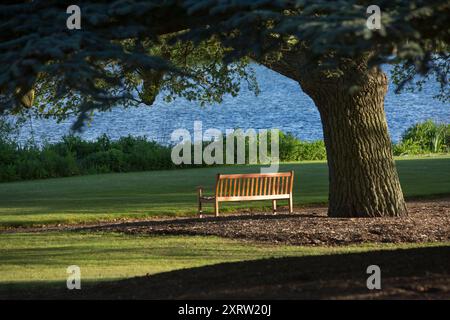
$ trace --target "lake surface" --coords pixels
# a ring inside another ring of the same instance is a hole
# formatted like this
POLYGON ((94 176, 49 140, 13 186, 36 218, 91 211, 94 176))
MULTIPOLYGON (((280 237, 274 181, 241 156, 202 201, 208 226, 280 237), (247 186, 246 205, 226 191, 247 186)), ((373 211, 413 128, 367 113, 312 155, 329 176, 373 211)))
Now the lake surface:
MULTIPOLYGON (((164 102, 160 94, 152 107, 130 108, 126 109, 118 107, 109 112, 96 115, 91 125, 80 135, 84 138, 91 140, 105 133, 113 139, 128 135, 144 136, 162 143, 167 143, 173 130, 183 128, 193 132, 194 121, 203 121, 203 130, 214 128, 222 130, 237 128, 248 129, 263 129, 278 128, 285 132, 290 132, 302 140, 315 140, 323 138, 319 114, 311 99, 303 93, 297 83, 262 66, 254 66, 261 93, 257 96, 244 86, 237 97, 226 96, 222 104, 200 107, 198 103, 178 98, 170 103, 164 102)), ((424 85, 423 92, 395 94, 391 84, 385 102, 385 106, 391 138, 395 142, 399 140, 403 131, 413 124, 428 119, 446 123, 450 122, 450 106, 432 98, 438 91, 438 85, 432 81, 424 85)), ((55 142, 60 140, 62 136, 69 134, 73 118, 58 124, 52 120, 31 119, 20 132, 20 140, 25 141, 31 137, 39 144, 44 141, 55 142)))

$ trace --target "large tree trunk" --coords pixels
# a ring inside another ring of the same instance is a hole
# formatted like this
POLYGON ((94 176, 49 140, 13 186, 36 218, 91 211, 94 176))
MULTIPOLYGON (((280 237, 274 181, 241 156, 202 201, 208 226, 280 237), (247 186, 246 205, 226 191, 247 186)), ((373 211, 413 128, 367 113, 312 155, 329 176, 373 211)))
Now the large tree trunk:
POLYGON ((386 75, 380 70, 376 68, 370 69, 360 65, 345 70, 343 75, 335 77, 326 77, 317 82, 303 76, 300 81, 302 88, 314 101, 319 110, 322 122, 327 153, 329 172, 329 216, 338 217, 366 217, 389 216, 405 216, 407 212, 402 191, 394 162, 384 109, 384 101, 388 84, 386 75))
POLYGON ((264 62, 266 66, 286 76, 298 81, 303 91, 311 97, 319 110, 322 122, 327 153, 329 172, 329 217, 361 217, 400 216, 408 215, 393 157, 384 109, 384 100, 387 90, 387 77, 379 68, 367 68, 368 56, 357 59, 347 59, 332 73, 308 62, 308 57, 302 52, 287 52, 276 62, 264 62))

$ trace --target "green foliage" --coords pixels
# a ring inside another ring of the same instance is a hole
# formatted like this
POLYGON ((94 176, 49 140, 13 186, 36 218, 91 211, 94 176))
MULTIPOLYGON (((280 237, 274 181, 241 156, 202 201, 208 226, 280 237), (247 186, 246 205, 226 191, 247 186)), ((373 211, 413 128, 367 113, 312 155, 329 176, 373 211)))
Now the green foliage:
POLYGON ((25 123, 26 119, 23 117, 13 117, 15 118, 10 117, 0 116, 0 141, 12 141, 18 137, 20 127, 25 123))
MULTIPOLYGON (((163 146, 153 141, 149 141, 144 137, 137 137, 127 136, 115 141, 110 140, 106 135, 101 136, 94 141, 87 141, 72 135, 63 137, 62 141, 54 144, 46 144, 41 148, 30 144, 23 147, 12 140, 0 139, 0 181, 8 181, 62 177, 87 174, 142 171, 188 167, 195 167, 208 166, 204 163, 197 165, 174 165, 171 158, 171 146, 163 146)), ((280 161, 322 160, 326 158, 325 148, 323 141, 307 142, 300 141, 291 134, 280 133, 280 161)), ((249 140, 248 137, 245 141, 245 163, 249 163, 248 153, 249 149, 249 140)), ((231 137, 223 137, 224 145, 223 163, 226 163, 226 141, 231 137)), ((235 138, 234 151, 234 163, 237 163, 237 138, 235 138)), ((270 155, 270 133, 268 138, 268 155, 270 155)), ((191 159, 194 159, 194 148, 191 147, 191 159)), ((259 136, 255 142, 258 149, 260 141, 259 136)), ((203 145, 203 150, 210 143, 205 141, 203 145)))
POLYGON ((407 129, 402 136, 402 141, 394 146, 394 155, 418 154, 437 153, 446 153, 450 152, 450 124, 438 124, 430 120, 416 124, 407 129))
MULTIPOLYGON (((208 166, 204 163, 195 165, 174 165, 171 158, 171 146, 164 146, 143 137, 126 136, 114 141, 104 134, 94 141, 87 141, 73 135, 64 137, 60 143, 46 144, 41 148, 31 144, 20 146, 10 135, 15 131, 11 129, 9 134, 5 131, 0 138, 0 182, 21 180, 38 179, 102 173, 143 171, 208 166)), ((450 153, 450 125, 436 124, 430 120, 415 125, 406 130, 400 143, 393 145, 394 155, 412 155, 434 153, 450 153)), ((279 158, 281 162, 290 162, 326 159, 326 150, 324 142, 320 140, 310 142, 302 141, 290 133, 280 132, 279 147, 279 158)), ((240 130, 236 130, 234 136, 223 136, 223 163, 226 163, 226 144, 231 138, 235 139, 234 144, 234 163, 237 163, 237 154, 239 136, 244 141, 245 149, 245 163, 249 164, 250 139, 240 130)), ((271 152, 271 136, 269 131, 267 144, 268 156, 271 152)), ((256 135, 256 150, 259 150, 261 142, 260 137, 256 135)), ((211 142, 203 141, 203 150, 211 142)), ((191 159, 194 159, 194 148, 191 147, 191 159)))
MULTIPOLYGON (((98 87, 115 95, 125 91, 133 96, 121 101, 121 106, 128 107, 151 106, 160 93, 163 100, 170 103, 181 96, 189 101, 197 101, 202 106, 208 103, 220 103, 225 95, 237 96, 243 83, 257 95, 259 90, 253 68, 249 64, 249 60, 244 58, 227 65, 222 61, 226 50, 219 41, 212 39, 207 40, 195 45, 190 41, 169 43, 171 37, 165 36, 152 41, 148 40, 138 43, 149 55, 156 56, 170 60, 171 64, 175 66, 179 72, 166 72, 143 68, 124 68, 118 63, 106 64, 101 67, 107 69, 110 75, 123 80, 123 87, 117 89, 115 85, 104 81, 97 82, 98 87)), ((76 113, 84 102, 79 95, 71 91, 66 91, 63 96, 58 97, 55 85, 46 77, 41 76, 36 81, 37 93, 34 107, 31 111, 35 117, 54 118, 60 121, 76 113)), ((123 41, 123 46, 128 50, 132 50, 137 45, 135 41, 123 41)), ((87 119, 92 119, 93 113, 87 113, 87 119)))
POLYGON ((105 135, 100 137, 95 141, 86 141, 74 136, 65 136, 61 142, 53 144, 46 144, 41 148, 31 145, 22 147, 13 141, 0 139, 0 181, 9 181, 61 177, 87 174, 165 169, 174 167, 170 158, 170 148, 148 141, 144 138, 125 137, 113 142, 105 135))
POLYGON ((433 63, 433 54, 448 58, 448 19, 450 8, 447 0, 381 1, 381 30, 369 30, 366 25, 366 10, 372 1, 260 0, 246 1, 207 1, 189 0, 175 1, 143 0, 125 1, 81 0, 77 2, 83 13, 82 30, 66 30, 66 8, 73 3, 67 0, 54 1, 36 0, 32 1, 10 1, 0 4, 0 20, 6 22, 1 25, 0 42, 0 112, 20 112, 24 107, 21 100, 32 90, 36 93, 35 110, 41 114, 58 117, 78 115, 74 128, 80 128, 94 110, 106 111, 118 104, 152 104, 158 91, 168 92, 167 100, 179 96, 202 102, 220 101, 224 94, 236 95, 240 78, 252 81, 252 75, 242 68, 249 57, 257 60, 269 54, 299 50, 303 52, 309 69, 334 67, 345 58, 354 58, 373 51, 372 60, 374 64, 403 62, 419 74, 435 74, 444 85, 448 83, 448 64, 433 63))
POLYGON ((282 133, 280 135, 280 158, 283 161, 292 161, 315 160, 326 160, 326 151, 324 142, 320 140, 309 142, 302 141, 298 139, 290 133, 286 134, 282 133))
POLYGON ((448 78, 450 71, 450 55, 448 54, 449 50, 447 49, 445 53, 433 55, 428 64, 430 69, 426 75, 420 76, 415 65, 404 61, 394 66, 391 71, 391 76, 392 80, 395 85, 395 92, 398 93, 405 91, 406 92, 421 92, 424 84, 432 78, 433 78, 439 86, 439 92, 433 97, 445 103, 450 102, 450 85, 448 78))

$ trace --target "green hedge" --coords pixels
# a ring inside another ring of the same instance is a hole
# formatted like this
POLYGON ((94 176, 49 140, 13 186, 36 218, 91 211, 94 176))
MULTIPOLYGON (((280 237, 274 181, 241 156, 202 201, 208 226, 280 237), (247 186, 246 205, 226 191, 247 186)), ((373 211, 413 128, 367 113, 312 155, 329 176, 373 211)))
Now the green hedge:
POLYGON ((65 136, 62 141, 54 144, 47 144, 40 148, 33 146, 21 147, 13 141, 0 141, 0 181, 8 181, 70 176, 76 175, 115 172, 124 172, 148 170, 167 169, 173 167, 170 156, 171 149, 140 137, 124 137, 116 141, 112 141, 104 135, 95 141, 86 141, 74 136, 65 136))
MULTIPOLYGON (((0 121, 0 182, 48 178, 100 173, 142 171, 164 169, 172 169, 178 167, 193 167, 189 165, 175 166, 171 159, 171 147, 158 144, 143 137, 126 136, 114 141, 104 135, 93 141, 87 141, 75 136, 65 136, 60 143, 46 144, 42 147, 38 147, 31 144, 21 146, 6 132, 14 130, 0 121)), ((439 125, 429 121, 415 125, 406 130, 400 143, 393 145, 394 155, 434 153, 449 152, 450 140, 450 125, 439 125)), ((280 137, 279 154, 281 162, 311 160, 326 160, 326 153, 323 141, 315 141, 309 142, 301 141, 291 134, 281 133, 280 137)), ((246 140, 246 148, 248 151, 248 140, 246 140)), ((224 147, 224 163, 226 153, 224 147)), ((235 151, 238 146, 235 142, 235 151)), ((196 166, 207 166, 204 164, 196 166)))
MULTIPOLYGON (((65 136, 60 143, 46 144, 41 148, 31 145, 21 146, 11 139, 0 137, 0 182, 48 178, 101 173, 142 171, 164 169, 172 169, 178 167, 206 166, 205 164, 199 165, 174 165, 171 159, 171 147, 158 144, 143 137, 126 136, 114 141, 104 135, 93 141, 87 141, 75 136, 65 136)), ((300 141, 290 134, 280 134, 280 161, 318 160, 326 158, 323 141, 309 142, 300 141)), ((245 145, 248 151, 248 139, 245 145)), ((224 163, 226 153, 224 148, 224 163)), ((209 143, 205 142, 204 147, 209 143)))

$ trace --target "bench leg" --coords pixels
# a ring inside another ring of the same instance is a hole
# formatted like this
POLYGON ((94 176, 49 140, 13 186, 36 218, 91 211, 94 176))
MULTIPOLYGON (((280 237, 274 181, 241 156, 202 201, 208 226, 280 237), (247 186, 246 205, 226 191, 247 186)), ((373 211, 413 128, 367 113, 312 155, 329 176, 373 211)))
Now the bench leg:
POLYGON ((277 213, 277 200, 272 200, 273 214, 276 215, 277 213))
POLYGON ((293 200, 292 195, 289 199, 289 213, 293 214, 291 213, 293 213, 293 200))
POLYGON ((215 204, 215 216, 218 217, 219 215, 219 203, 216 199, 215 204))
POLYGON ((198 205, 198 213, 200 218, 201 218, 203 217, 202 212, 202 203, 200 199, 199 198, 198 205))

